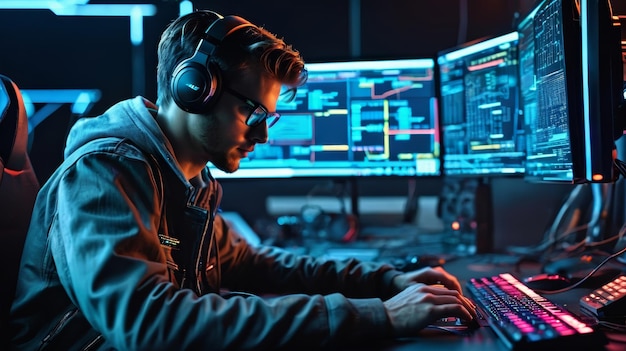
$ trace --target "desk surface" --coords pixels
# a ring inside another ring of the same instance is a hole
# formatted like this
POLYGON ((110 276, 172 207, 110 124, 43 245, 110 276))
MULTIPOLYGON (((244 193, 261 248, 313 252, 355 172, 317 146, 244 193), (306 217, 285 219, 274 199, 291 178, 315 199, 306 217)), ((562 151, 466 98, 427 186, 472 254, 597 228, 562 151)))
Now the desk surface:
MULTIPOLYGON (((435 330, 424 330, 419 337, 396 340, 366 347, 358 350, 377 350, 394 351, 409 350, 482 351, 509 350, 489 327, 482 327, 467 335, 456 335, 448 332, 435 330)), ((488 276, 504 272, 509 272, 521 277, 539 273, 539 265, 532 263, 519 264, 507 256, 486 254, 465 257, 450 261, 445 266, 446 270, 458 277, 463 284, 472 277, 488 276)), ((579 313, 578 299, 592 289, 579 288, 565 293, 544 295, 550 299, 575 313, 579 313)), ((609 344, 599 350, 616 351, 626 351, 626 335, 615 333, 607 333, 609 344)))

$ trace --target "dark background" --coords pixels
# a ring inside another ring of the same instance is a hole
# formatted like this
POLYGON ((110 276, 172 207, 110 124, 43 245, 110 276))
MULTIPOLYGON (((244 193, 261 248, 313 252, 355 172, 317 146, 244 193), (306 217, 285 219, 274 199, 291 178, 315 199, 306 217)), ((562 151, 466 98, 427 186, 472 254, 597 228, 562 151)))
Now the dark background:
MULTIPOLYGON (((195 8, 211 9, 224 14, 237 14, 276 33, 299 50, 308 62, 353 59, 433 57, 437 52, 471 40, 505 33, 514 29, 518 19, 526 13, 534 1, 526 0, 318 0, 305 2, 289 0, 231 0, 197 1, 193 2, 195 8)), ((160 34, 166 25, 178 15, 178 1, 157 0, 147 1, 105 1, 91 0, 89 4, 140 3, 157 5, 157 15, 144 18, 144 40, 142 46, 132 47, 130 40, 130 23, 128 17, 93 17, 57 16, 48 10, 0 9, 0 72, 10 77, 23 89, 99 89, 102 93, 101 99, 88 111, 90 115, 99 114, 115 102, 141 94, 154 101, 156 97, 156 48, 160 34), (142 63, 133 69, 133 60, 138 60, 142 63)), ((519 178, 490 179, 493 194, 495 238, 497 249, 509 244, 531 244, 537 242, 559 207, 564 195, 574 187, 568 184, 530 184, 519 178)), ((223 209, 240 212, 251 224, 267 217, 265 206, 267 196, 304 196, 321 181, 309 179, 285 179, 281 180, 223 180, 225 193, 223 209)), ((40 179, 44 181, 61 161, 64 139, 72 118, 67 106, 50 115, 34 132, 31 153, 32 161, 40 179)), ((360 196, 406 196, 410 184, 408 179, 394 178, 390 179, 359 179, 356 184, 360 196)), ((415 186, 419 195, 439 196, 443 181, 439 178, 417 179, 415 186)), ((614 14, 626 14, 626 1, 613 1, 614 14)))

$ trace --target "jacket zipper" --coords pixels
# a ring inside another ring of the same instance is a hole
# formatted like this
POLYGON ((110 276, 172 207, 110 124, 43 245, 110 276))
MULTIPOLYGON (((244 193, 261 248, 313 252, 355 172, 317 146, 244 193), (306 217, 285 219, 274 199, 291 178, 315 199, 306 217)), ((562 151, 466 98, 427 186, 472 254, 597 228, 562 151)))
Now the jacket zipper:
POLYGON ((72 318, 77 312, 79 310, 75 309, 74 310, 67 312, 59 321, 54 327, 49 334, 46 335, 41 342, 41 344, 39 348, 39 350, 43 350, 48 342, 53 336, 57 334, 58 330, 65 324, 65 322, 72 318))

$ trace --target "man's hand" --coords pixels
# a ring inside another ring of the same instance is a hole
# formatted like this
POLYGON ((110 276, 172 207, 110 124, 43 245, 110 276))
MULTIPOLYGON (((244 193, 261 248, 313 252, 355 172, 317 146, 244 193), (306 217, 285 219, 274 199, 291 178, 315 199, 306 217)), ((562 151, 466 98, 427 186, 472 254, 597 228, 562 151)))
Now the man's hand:
POLYGON ((403 337, 414 336, 421 330, 439 319, 449 317, 457 317, 466 320, 470 320, 476 317, 475 306, 458 291, 454 289, 449 289, 440 285, 429 285, 413 282, 398 294, 383 303, 390 321, 395 337, 403 337))
POLYGON ((447 288, 462 293, 461 285, 457 278, 443 269, 442 267, 426 267, 415 271, 407 272, 393 278, 393 284, 399 292, 416 283, 422 283, 428 285, 436 285, 434 284, 442 285, 447 288))
POLYGON ((425 267, 418 270, 404 273, 393 278, 393 284, 398 291, 401 291, 415 284, 420 283, 427 285, 443 287, 458 292, 460 300, 463 300, 463 305, 467 307, 474 317, 476 316, 474 304, 470 300, 463 296, 463 291, 459 280, 453 275, 449 273, 442 267, 425 267))

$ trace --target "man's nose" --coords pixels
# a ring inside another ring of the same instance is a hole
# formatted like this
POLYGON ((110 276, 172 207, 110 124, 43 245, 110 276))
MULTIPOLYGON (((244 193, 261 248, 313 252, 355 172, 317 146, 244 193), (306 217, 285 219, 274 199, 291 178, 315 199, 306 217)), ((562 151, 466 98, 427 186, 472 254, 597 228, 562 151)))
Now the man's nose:
POLYGON ((266 143, 268 139, 268 130, 266 122, 264 122, 256 126, 251 127, 249 131, 250 138, 253 142, 258 143, 266 143))

